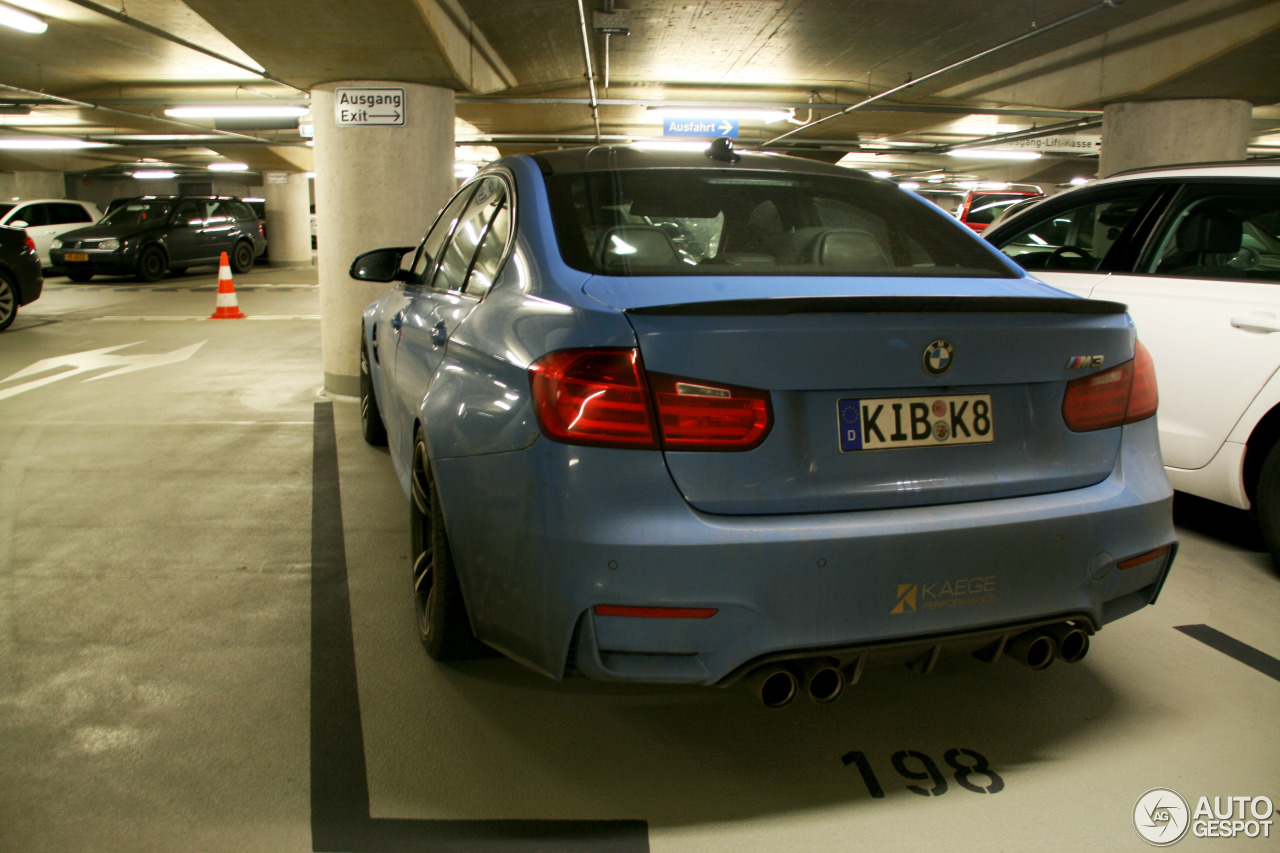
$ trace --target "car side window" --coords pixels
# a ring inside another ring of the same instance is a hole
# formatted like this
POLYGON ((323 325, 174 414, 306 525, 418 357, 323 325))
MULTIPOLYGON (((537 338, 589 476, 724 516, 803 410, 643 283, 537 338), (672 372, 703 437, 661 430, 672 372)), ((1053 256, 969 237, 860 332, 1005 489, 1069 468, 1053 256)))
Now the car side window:
POLYGON ((500 204, 505 195, 505 186, 500 178, 488 177, 481 181, 464 211, 459 217, 452 237, 444 248, 432 284, 433 289, 461 291, 471 264, 496 210, 494 203, 500 204))
POLYGON ((488 229, 475 255, 464 289, 467 294, 481 298, 490 290, 497 276, 511 236, 511 207, 509 195, 505 191, 494 196, 485 205, 492 211, 488 218, 488 229))
POLYGON ((1155 190, 1151 186, 1117 188, 1094 195, 1085 203, 1065 207, 1054 205, 1039 216, 1028 214, 1033 220, 1026 228, 996 242, 997 247, 1026 270, 1090 271, 1101 268, 1104 259, 1135 215, 1155 190))
POLYGON ((1143 272, 1165 276, 1199 278, 1280 281, 1280 185, 1229 186, 1217 185, 1188 186, 1153 244, 1155 248, 1141 266, 1143 272))
POLYGON ((92 221, 92 217, 85 208, 77 204, 60 203, 52 206, 52 218, 53 224, 69 224, 92 221))
POLYGON ((53 224, 50 218, 48 209, 51 205, 43 204, 33 204, 22 207, 11 219, 24 221, 30 226, 42 226, 53 224))
POLYGON ((475 189, 473 184, 464 187, 449 203, 440 214, 420 245, 410 269, 409 283, 420 285, 427 283, 435 262, 440 256, 441 249, 475 189))
POLYGON ((191 220, 203 220, 204 216, 204 206, 194 201, 186 201, 179 205, 175 214, 174 219, 174 223, 180 223, 191 220))

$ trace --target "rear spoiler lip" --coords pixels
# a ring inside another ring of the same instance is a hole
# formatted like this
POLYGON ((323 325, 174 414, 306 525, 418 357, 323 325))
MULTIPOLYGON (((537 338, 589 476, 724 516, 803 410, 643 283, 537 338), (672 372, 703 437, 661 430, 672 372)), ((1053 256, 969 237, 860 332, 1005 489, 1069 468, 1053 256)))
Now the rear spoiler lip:
POLYGON ((1051 313, 1075 315, 1114 315, 1127 313, 1127 306, 1113 301, 1068 297, 895 295, 885 296, 781 297, 765 299, 708 301, 637 307, 624 309, 626 314, 680 316, 761 316, 816 313, 1051 313))

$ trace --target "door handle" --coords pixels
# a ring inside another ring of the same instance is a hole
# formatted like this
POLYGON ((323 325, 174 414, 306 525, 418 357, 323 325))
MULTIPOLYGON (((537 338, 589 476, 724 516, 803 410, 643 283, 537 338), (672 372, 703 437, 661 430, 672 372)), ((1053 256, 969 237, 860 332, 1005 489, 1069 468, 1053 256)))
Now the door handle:
POLYGON ((442 346, 446 343, 448 336, 448 331, 444 322, 442 320, 432 327, 431 334, 432 343, 436 346, 442 346))
POLYGON ((1273 316, 1262 314, 1255 314, 1232 318, 1230 322, 1233 327, 1248 331, 1267 333, 1280 332, 1280 320, 1273 316))

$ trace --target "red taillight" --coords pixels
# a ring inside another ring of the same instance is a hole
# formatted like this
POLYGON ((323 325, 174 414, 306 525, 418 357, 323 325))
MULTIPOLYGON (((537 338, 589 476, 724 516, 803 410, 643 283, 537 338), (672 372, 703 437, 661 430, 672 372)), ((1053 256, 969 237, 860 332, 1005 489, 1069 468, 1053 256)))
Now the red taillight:
POLYGON ((635 349, 586 349, 554 352, 536 361, 530 369, 533 398, 541 427, 549 437, 569 443, 619 447, 682 450, 743 450, 758 446, 770 429, 771 417, 767 391, 645 372, 635 349))
POLYGON ((35 252, 37 251, 37 247, 35 242, 33 238, 29 235, 24 232, 24 241, 26 246, 30 251, 35 252))
POLYGON ((635 349, 591 349, 554 352, 538 360, 530 367, 532 394, 540 425, 549 437, 569 443, 638 448, 656 448, 648 391, 635 349))
POLYGON ((1089 431, 1113 427, 1146 419, 1155 414, 1158 406, 1158 396, 1154 364, 1150 354, 1141 343, 1137 341, 1133 359, 1110 370, 1069 382, 1063 402, 1063 416, 1069 428, 1075 431, 1089 431))
POLYGON ((748 449, 757 445, 769 430, 770 422, 769 398, 767 392, 736 386, 683 379, 662 374, 649 374, 649 379, 656 404, 664 448, 675 450, 688 449, 708 450, 723 449, 748 449))

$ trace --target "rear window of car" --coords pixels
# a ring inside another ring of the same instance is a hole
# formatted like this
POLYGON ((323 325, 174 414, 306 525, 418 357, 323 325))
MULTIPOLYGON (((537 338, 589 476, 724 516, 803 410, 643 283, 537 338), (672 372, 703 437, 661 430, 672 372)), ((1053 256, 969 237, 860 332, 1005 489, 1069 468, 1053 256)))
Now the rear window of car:
POLYGON ((579 270, 606 275, 801 275, 1018 277, 980 243, 937 209, 887 183, 860 178, 755 170, 684 169, 676 168, 591 172, 546 177, 557 238, 565 262, 579 270))
POLYGON ((171 204, 162 202, 134 202, 123 204, 117 207, 104 217, 99 224, 106 225, 129 225, 146 224, 165 221, 171 209, 171 204))

